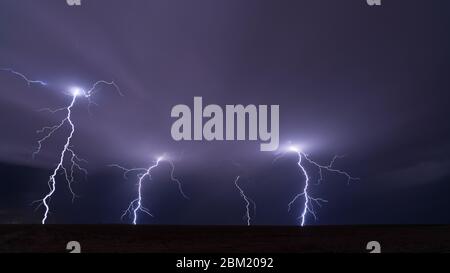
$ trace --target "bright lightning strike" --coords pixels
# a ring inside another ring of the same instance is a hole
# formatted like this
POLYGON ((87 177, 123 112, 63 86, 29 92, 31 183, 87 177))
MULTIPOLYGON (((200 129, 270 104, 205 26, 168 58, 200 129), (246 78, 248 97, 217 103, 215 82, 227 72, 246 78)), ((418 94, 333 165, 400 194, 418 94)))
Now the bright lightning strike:
POLYGON ((307 215, 310 214, 317 220, 317 215, 315 211, 315 206, 321 207, 323 203, 327 203, 328 201, 322 198, 315 198, 311 196, 309 192, 311 184, 310 183, 310 177, 306 168, 303 163, 307 162, 311 164, 318 169, 319 173, 319 177, 318 182, 319 184, 323 179, 323 171, 334 173, 345 176, 347 179, 347 183, 349 183, 353 180, 359 180, 359 178, 353 177, 346 172, 335 168, 333 166, 337 158, 342 158, 339 156, 334 156, 330 164, 326 165, 322 165, 310 159, 308 155, 300 148, 296 146, 290 146, 283 154, 275 159, 276 160, 283 156, 287 153, 296 153, 299 158, 297 164, 301 172, 305 178, 305 185, 302 192, 298 194, 289 202, 288 206, 288 210, 290 211, 295 202, 301 197, 305 198, 304 199, 303 210, 299 218, 302 227, 305 225, 307 215))
POLYGON ((37 148, 33 154, 33 158, 41 152, 43 143, 50 139, 56 132, 67 125, 69 126, 69 131, 67 135, 66 140, 60 155, 58 164, 50 176, 48 181, 49 191, 43 199, 35 201, 41 204, 36 208, 38 208, 42 205, 46 208, 42 220, 42 224, 45 224, 48 218, 50 211, 50 202, 52 197, 56 190, 56 182, 58 174, 62 173, 65 180, 72 195, 72 203, 76 197, 71 185, 75 182, 74 174, 76 170, 81 171, 87 177, 88 171, 79 164, 83 163, 87 163, 87 161, 79 157, 72 148, 71 142, 76 130, 76 126, 72 119, 72 111, 78 99, 83 97, 88 99, 90 105, 91 101, 91 97, 95 91, 96 87, 100 84, 113 85, 121 96, 122 94, 117 86, 114 82, 98 81, 86 92, 82 89, 77 87, 72 88, 70 91, 72 98, 71 103, 66 107, 59 108, 55 110, 49 109, 41 109, 44 111, 49 111, 50 113, 65 112, 64 118, 57 125, 44 127, 36 132, 39 134, 46 134, 41 138, 39 139, 37 148))
POLYGON ((248 227, 249 225, 250 227, 252 218, 251 217, 250 208, 251 204, 256 212, 256 203, 250 198, 246 195, 244 191, 240 186, 239 184, 240 176, 237 176, 234 182, 234 183, 236 187, 239 191, 240 195, 243 199, 245 203, 245 206, 246 210, 245 211, 244 218, 246 221, 248 227))
MULTIPOLYGON (((86 172, 86 170, 81 168, 75 160, 78 159, 77 155, 69 148, 73 135, 75 131, 75 126, 71 119, 72 109, 76 101, 76 96, 73 96, 71 104, 67 108, 67 115, 65 119, 58 125, 53 127, 48 127, 49 133, 42 139, 38 141, 39 145, 38 149, 34 155, 40 152, 41 148, 42 142, 51 137, 54 132, 60 128, 67 122, 70 126, 70 131, 60 156, 60 159, 57 166, 54 170, 49 179, 48 183, 50 191, 47 194, 41 201, 45 208, 44 216, 42 220, 42 224, 45 224, 50 210, 49 206, 49 202, 56 189, 56 175, 62 170, 71 192, 74 200, 75 195, 72 189, 71 184, 74 180, 73 171, 75 167, 86 172), (64 166, 64 160, 68 152, 71 156, 71 160, 72 164, 71 169, 70 175, 67 170, 64 166)), ((44 128, 42 131, 48 130, 44 128)))
POLYGON ((128 179, 128 175, 131 173, 137 173, 138 182, 137 183, 137 197, 131 201, 129 205, 122 215, 121 219, 128 215, 132 215, 132 223, 136 226, 138 219, 138 213, 140 212, 148 215, 154 217, 147 208, 143 206, 143 199, 142 190, 143 184, 146 179, 152 180, 152 171, 159 166, 160 162, 164 161, 169 163, 171 167, 170 176, 171 181, 177 183, 178 189, 180 193, 185 199, 189 199, 187 195, 183 191, 181 182, 176 178, 174 174, 175 170, 175 166, 173 162, 164 157, 158 157, 154 164, 148 168, 136 168, 128 169, 119 165, 115 164, 110 165, 110 167, 115 167, 120 169, 124 172, 123 175, 125 179, 128 179))

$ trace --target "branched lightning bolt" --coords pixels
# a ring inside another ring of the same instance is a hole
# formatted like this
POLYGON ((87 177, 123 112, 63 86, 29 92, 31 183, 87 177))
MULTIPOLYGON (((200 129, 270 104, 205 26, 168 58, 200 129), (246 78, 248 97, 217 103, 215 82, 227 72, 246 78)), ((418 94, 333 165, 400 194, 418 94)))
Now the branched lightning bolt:
POLYGON ((250 205, 252 205, 254 209, 255 212, 256 210, 256 204, 251 198, 247 197, 247 196, 244 191, 240 186, 238 182, 239 182, 240 176, 237 176, 234 182, 234 183, 236 187, 239 191, 240 195, 243 199, 245 203, 245 206, 246 210, 244 215, 244 219, 246 219, 247 225, 248 226, 252 225, 251 224, 251 220, 250 205))
POLYGON ((111 167, 117 167, 124 170, 124 176, 127 177, 128 173, 133 172, 141 172, 137 174, 138 178, 138 182, 137 184, 138 190, 138 194, 137 198, 131 201, 128 207, 121 216, 121 220, 129 213, 133 215, 133 224, 136 225, 138 217, 137 213, 140 211, 149 215, 153 217, 149 210, 142 205, 142 187, 145 177, 151 179, 151 171, 158 166, 161 160, 162 159, 158 158, 155 164, 151 166, 147 169, 138 168, 132 169, 127 169, 118 165, 111 165, 111 167))
POLYGON ((170 178, 172 181, 177 183, 179 192, 185 199, 189 199, 187 195, 183 191, 181 182, 174 176, 175 166, 173 162, 164 158, 165 157, 160 157, 156 160, 155 164, 146 169, 144 168, 135 168, 129 169, 121 166, 117 164, 112 164, 108 167, 114 167, 118 168, 123 171, 123 177, 127 180, 130 173, 137 173, 138 182, 137 183, 137 197, 133 200, 132 200, 127 208, 121 216, 122 221, 127 214, 131 215, 133 220, 132 223, 136 226, 138 219, 138 212, 142 212, 152 217, 153 216, 148 209, 143 206, 143 201, 142 190, 143 184, 146 179, 152 180, 151 174, 154 169, 159 166, 161 161, 165 161, 169 163, 171 167, 170 178))
POLYGON ((303 211, 300 217, 301 219, 301 226, 304 226, 306 218, 306 214, 309 212, 316 220, 317 218, 313 203, 314 202, 319 206, 321 206, 321 202, 327 202, 329 201, 319 198, 314 198, 310 196, 308 191, 309 189, 309 183, 310 179, 308 174, 305 168, 302 164, 302 160, 303 154, 300 152, 298 152, 299 160, 297 163, 300 169, 305 177, 305 185, 302 193, 296 195, 292 201, 288 204, 288 210, 290 210, 292 206, 299 197, 302 196, 304 197, 304 206, 303 211))
POLYGON ((47 83, 43 81, 37 80, 31 80, 24 74, 14 70, 10 68, 0 68, 1 71, 5 71, 13 74, 19 77, 27 82, 28 86, 30 86, 33 84, 38 84, 43 86, 47 86, 47 83))
POLYGON ((42 220, 42 224, 45 224, 46 220, 47 220, 50 208, 49 207, 49 202, 56 189, 56 175, 62 170, 64 174, 70 190, 72 194, 73 198, 75 198, 75 195, 71 187, 71 183, 73 182, 73 172, 74 166, 78 166, 81 169, 77 163, 74 160, 78 158, 74 152, 69 148, 73 135, 75 131, 75 126, 71 119, 72 109, 76 101, 76 96, 73 96, 71 104, 67 108, 67 115, 65 119, 57 126, 52 127, 47 135, 42 139, 38 141, 39 145, 38 150, 34 153, 36 154, 40 152, 42 142, 51 137, 54 132, 60 128, 67 122, 69 123, 70 127, 70 132, 60 156, 60 159, 56 167, 50 177, 48 183, 50 191, 45 196, 41 201, 45 208, 44 216, 42 220), (71 167, 71 173, 69 174, 67 170, 64 166, 64 160, 66 156, 66 153, 70 153, 73 164, 71 167))
POLYGON ((33 159, 41 152, 43 143, 50 139, 55 133, 66 125, 69 125, 70 129, 59 158, 59 161, 53 172, 50 176, 48 181, 49 191, 43 199, 35 201, 40 203, 36 210, 42 205, 46 208, 44 214, 42 221, 42 225, 46 223, 50 210, 49 204, 52 197, 56 190, 56 185, 57 175, 61 172, 66 182, 70 192, 72 195, 72 202, 74 202, 76 195, 72 188, 72 185, 75 181, 75 171, 81 171, 87 178, 88 171, 79 164, 83 163, 87 163, 87 161, 79 157, 73 149, 71 142, 76 130, 76 126, 72 119, 72 111, 78 98, 82 97, 87 98, 91 105, 91 97, 99 84, 113 85, 121 96, 123 95, 117 85, 113 82, 107 82, 102 80, 95 83, 88 91, 84 92, 83 90, 77 89, 73 90, 71 103, 67 107, 63 107, 53 110, 49 108, 42 109, 39 111, 47 111, 53 114, 60 112, 64 112, 66 113, 63 119, 57 124, 53 126, 46 126, 37 131, 38 134, 44 134, 44 136, 37 141, 37 147, 33 154, 33 159))
MULTIPOLYGON (((305 153, 301 151, 295 147, 291 147, 289 152, 294 152, 298 155, 299 159, 297 163, 301 172, 305 178, 305 185, 302 192, 298 194, 289 202, 288 207, 289 212, 293 205, 300 197, 304 197, 304 203, 303 210, 299 218, 301 222, 301 226, 304 226, 306 222, 307 213, 311 214, 317 221, 317 215, 315 211, 315 206, 321 207, 323 203, 327 203, 328 201, 322 198, 316 198, 312 197, 309 193, 310 182, 310 178, 308 172, 306 168, 303 164, 303 160, 307 161, 314 166, 318 168, 319 174, 318 184, 320 184, 323 179, 323 171, 327 171, 333 173, 345 176, 347 179, 347 183, 349 183, 353 180, 359 180, 359 178, 354 177, 344 171, 337 169, 333 168, 334 162, 338 159, 343 157, 341 156, 334 156, 330 163, 327 165, 322 165, 314 161, 305 153)), ((287 153, 284 153, 280 156, 283 156, 287 153)), ((277 157, 275 160, 279 159, 281 157, 277 157)))
POLYGON ((94 105, 98 106, 98 104, 93 101, 92 98, 96 91, 98 86, 102 84, 104 85, 108 85, 114 87, 117 92, 118 92, 120 96, 124 96, 117 84, 113 81, 108 82, 103 80, 101 80, 96 82, 95 82, 91 88, 84 93, 85 96, 88 100, 88 110, 90 114, 91 112, 91 106, 94 105))

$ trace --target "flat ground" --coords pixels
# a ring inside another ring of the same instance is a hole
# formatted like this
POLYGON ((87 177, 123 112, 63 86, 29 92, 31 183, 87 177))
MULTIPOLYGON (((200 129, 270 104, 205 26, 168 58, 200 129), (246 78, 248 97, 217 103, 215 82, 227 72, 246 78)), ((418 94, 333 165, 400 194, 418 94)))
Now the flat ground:
POLYGON ((65 252, 67 241, 79 241, 83 252, 136 252, 159 253, 280 253, 325 252, 366 252, 366 244, 370 241, 377 241, 381 243, 383 252, 450 252, 450 226, 336 226, 294 227, 269 227, 263 226, 247 227, 225 226, 139 226, 117 225, 49 225, 45 226, 35 225, 0 225, 0 252, 65 252))

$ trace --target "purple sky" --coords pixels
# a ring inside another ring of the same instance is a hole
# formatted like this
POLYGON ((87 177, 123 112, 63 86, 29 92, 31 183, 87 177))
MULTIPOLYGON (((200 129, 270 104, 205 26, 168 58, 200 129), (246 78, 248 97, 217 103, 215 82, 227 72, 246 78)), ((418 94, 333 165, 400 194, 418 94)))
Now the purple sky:
POLYGON ((321 186, 314 186, 313 192, 330 200, 318 213, 321 219, 310 224, 409 223, 449 223, 447 194, 450 189, 450 127, 445 119, 449 116, 450 58, 450 4, 439 1, 386 1, 382 7, 368 7, 363 0, 344 1, 210 1, 84 0, 82 7, 69 7, 63 1, 2 0, 0 4, 0 68, 12 68, 25 74, 30 78, 49 82, 48 87, 30 86, 10 73, 0 70, 0 143, 0 184, 0 223, 21 222, 39 223, 42 211, 33 212, 29 204, 45 194, 47 177, 56 163, 64 138, 64 130, 43 146, 43 151, 34 161, 31 157, 38 138, 36 130, 58 121, 60 116, 36 111, 45 107, 57 108, 71 103, 66 91, 72 86, 88 87, 98 80, 115 81, 125 95, 121 98, 113 88, 104 86, 93 98, 98 104, 89 115, 86 101, 80 100, 73 111, 78 130, 72 142, 79 154, 89 161, 90 180, 76 184, 75 190, 82 196, 73 206, 67 199, 65 185, 59 185, 59 196, 52 201, 54 223, 78 223, 119 222, 121 212, 134 195, 134 181, 123 181, 121 173, 105 167, 112 162, 127 166, 148 167, 155 156, 166 152, 174 159, 178 176, 193 199, 186 204, 170 189, 164 190, 167 168, 161 169, 152 189, 148 188, 148 206, 166 216, 150 218, 147 223, 207 224, 242 224, 243 203, 232 184, 235 176, 245 174, 245 188, 260 207, 255 221, 259 224, 295 224, 295 217, 284 210, 292 195, 302 189, 303 179, 299 177, 295 157, 274 166, 270 164, 276 153, 260 153, 259 142, 174 142, 170 135, 171 124, 170 111, 175 104, 193 105, 193 96, 202 96, 205 104, 280 104, 280 145, 291 141, 304 146, 314 159, 324 163, 336 154, 346 154, 337 165, 362 179, 348 186, 343 178, 331 175, 321 186))

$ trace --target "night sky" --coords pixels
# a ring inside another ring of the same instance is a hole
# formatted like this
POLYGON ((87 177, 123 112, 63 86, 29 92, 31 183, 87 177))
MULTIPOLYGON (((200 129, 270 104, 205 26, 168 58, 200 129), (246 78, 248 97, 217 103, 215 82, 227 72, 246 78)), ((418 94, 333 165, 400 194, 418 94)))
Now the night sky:
MULTIPOLYGON (((242 187, 258 206, 252 223, 259 225, 297 225, 301 202, 289 213, 286 206, 294 196, 303 190, 304 179, 298 169, 296 155, 290 154, 273 163, 277 152, 259 152, 259 142, 175 142, 170 135, 172 107, 178 104, 193 106, 193 96, 202 96, 205 104, 280 105, 280 145, 299 144, 316 161, 326 165, 334 155, 347 155, 336 162, 336 166, 361 179, 348 184, 345 177, 327 174, 321 185, 311 185, 311 195, 329 200, 317 212, 319 219, 307 218, 308 225, 363 224, 450 224, 450 124, 447 119, 450 113, 450 1, 384 0, 382 7, 369 7, 364 0, 335 1, 201 0, 156 1, 84 0, 81 7, 70 7, 62 0, 0 0, 0 68, 12 68, 25 74, 28 78, 47 82, 49 86, 29 85, 19 77, 0 70, 0 223, 40 223, 44 211, 31 202, 43 198, 48 191, 47 181, 57 161, 68 130, 61 130, 43 146, 42 154, 32 158, 39 136, 35 131, 58 122, 62 115, 37 111, 45 107, 56 108, 67 106, 72 99, 67 90, 73 86, 88 88, 98 80, 115 81, 125 96, 120 96, 112 86, 101 86, 93 99, 98 104, 88 111, 88 101, 80 99, 74 107, 73 118, 78 127, 72 144, 80 156, 89 161, 87 181, 78 175, 74 190, 79 196, 74 203, 63 179, 59 177, 55 197, 51 199, 50 223, 130 223, 130 218, 119 218, 136 194, 136 179, 125 180, 120 170, 107 166, 114 163, 129 167, 149 167, 157 156, 165 153, 172 159, 189 200, 184 200, 170 177, 170 165, 163 161, 143 187, 144 203, 155 217, 141 215, 138 222, 145 224, 243 225, 244 203, 232 182, 240 174, 242 187)), ((317 180, 317 169, 309 168, 310 174, 317 180)))

